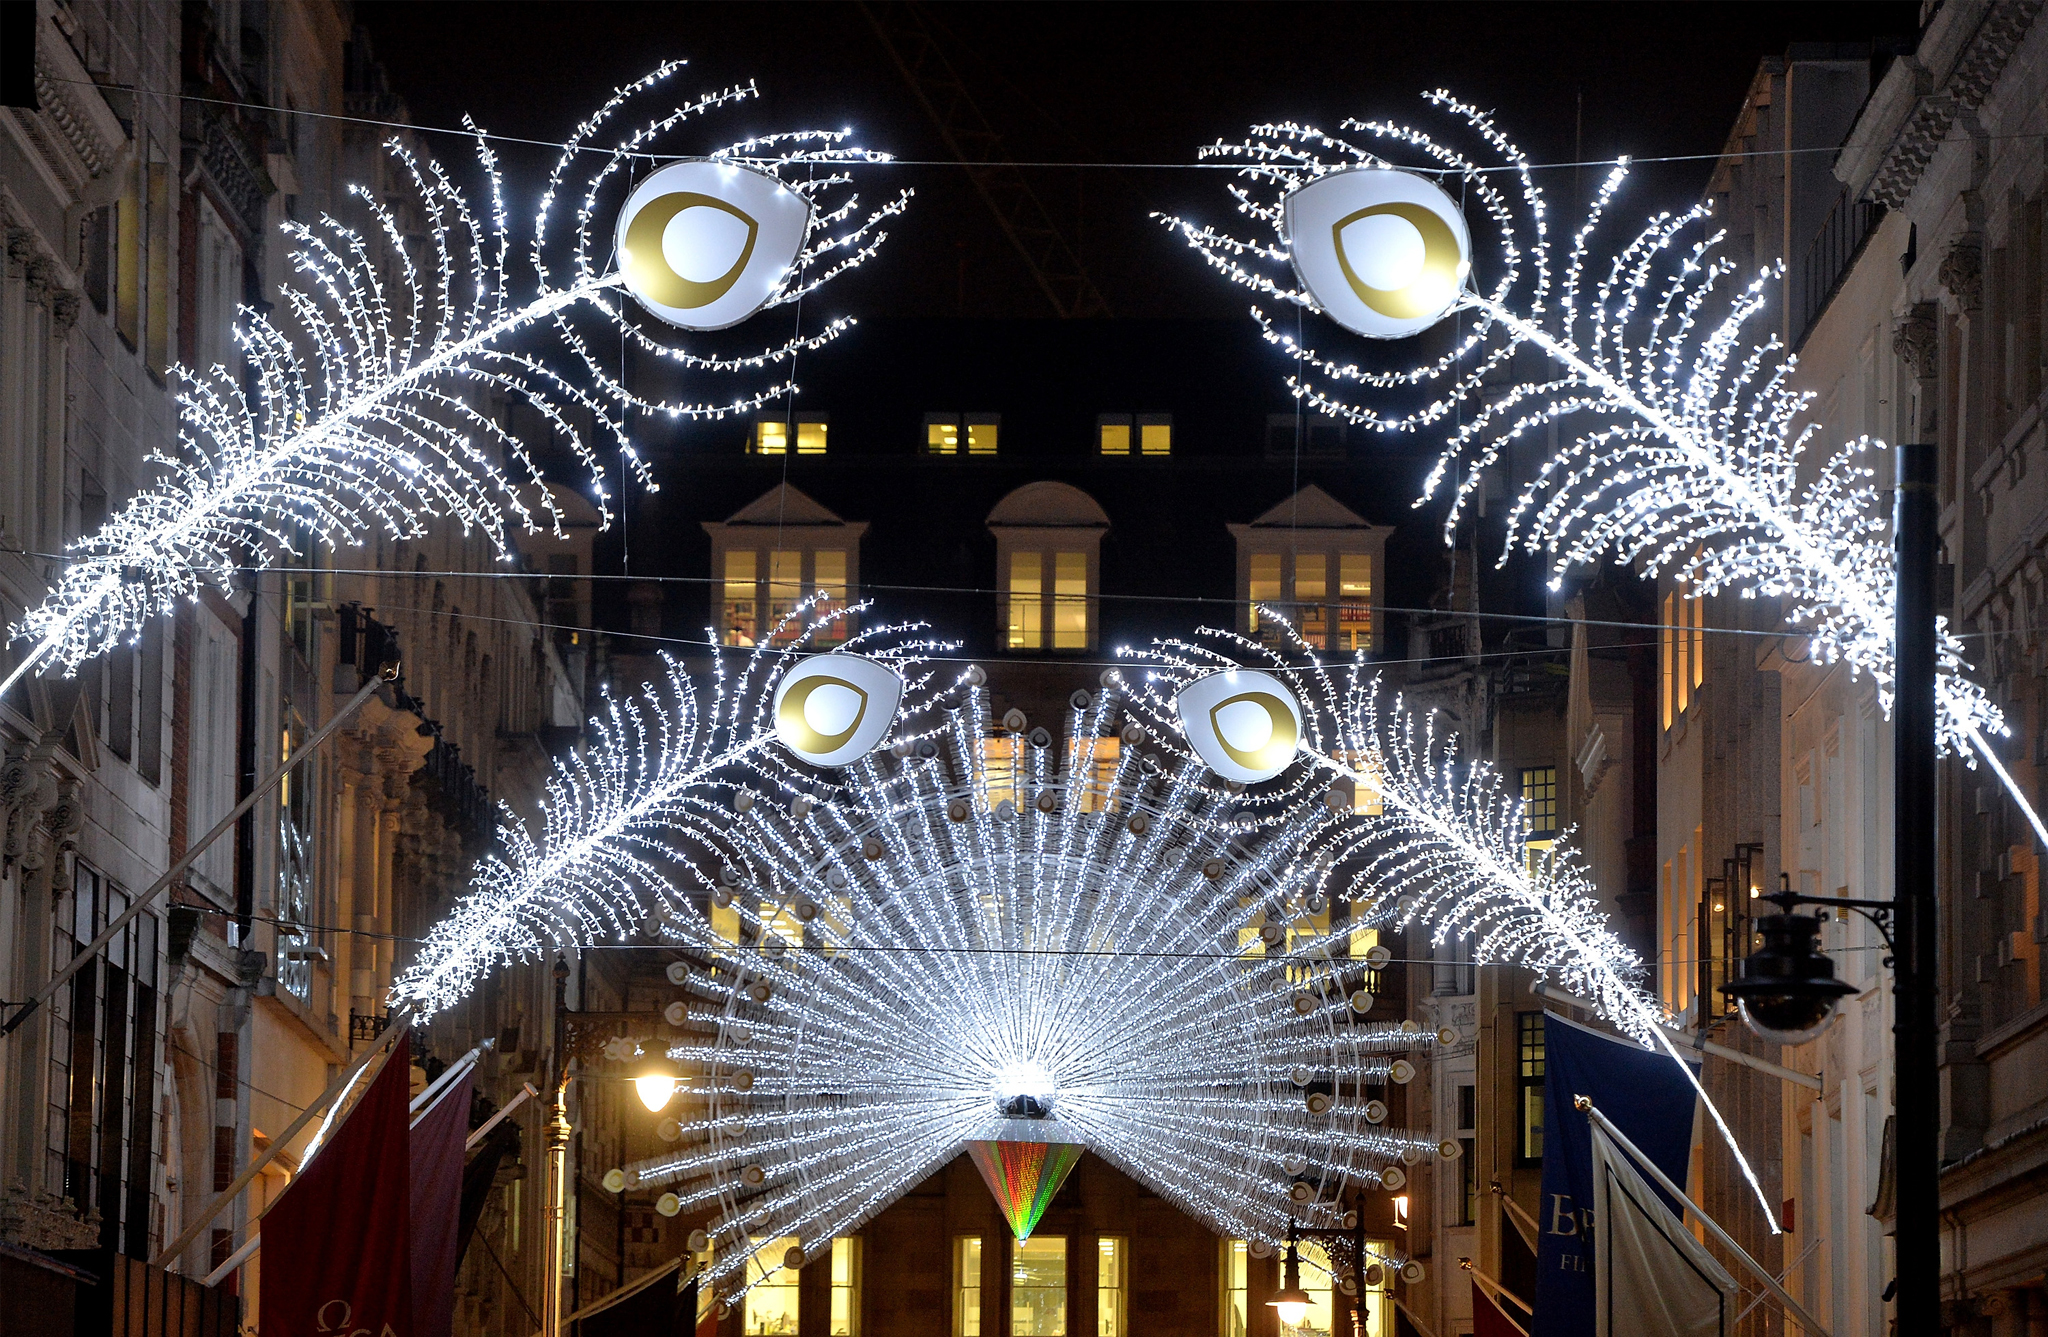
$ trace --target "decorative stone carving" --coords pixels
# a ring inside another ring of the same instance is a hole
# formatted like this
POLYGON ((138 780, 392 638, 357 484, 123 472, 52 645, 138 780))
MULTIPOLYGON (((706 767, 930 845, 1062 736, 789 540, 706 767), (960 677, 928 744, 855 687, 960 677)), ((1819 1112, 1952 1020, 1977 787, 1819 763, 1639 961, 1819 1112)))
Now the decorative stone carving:
POLYGON ((1924 302, 1913 305, 1894 327, 1893 350, 1907 364, 1915 378, 1922 381, 1933 381, 1937 372, 1938 331, 1935 303, 1924 302))
POLYGON ((59 792, 50 763, 48 745, 22 745, 9 752, 4 763, 0 763, 0 807, 6 808, 4 838, 0 838, 0 867, 20 862, 24 868, 40 868, 45 860, 27 837, 44 813, 58 802, 59 792))
POLYGON ((101 1219, 96 1209, 81 1211, 78 1205, 60 1195, 39 1189, 32 1192, 17 1182, 0 1197, 0 1239, 10 1244, 41 1251, 90 1250, 100 1247, 101 1219))
POLYGON ((49 813, 46 822, 58 850, 68 852, 75 848, 86 817, 86 809, 79 781, 67 779, 59 783, 58 801, 49 813))
POLYGON ((1967 235, 1957 240, 1943 257, 1937 272, 1937 280, 1956 300, 1964 311, 1980 309, 1982 299, 1982 242, 1979 236, 1967 235))

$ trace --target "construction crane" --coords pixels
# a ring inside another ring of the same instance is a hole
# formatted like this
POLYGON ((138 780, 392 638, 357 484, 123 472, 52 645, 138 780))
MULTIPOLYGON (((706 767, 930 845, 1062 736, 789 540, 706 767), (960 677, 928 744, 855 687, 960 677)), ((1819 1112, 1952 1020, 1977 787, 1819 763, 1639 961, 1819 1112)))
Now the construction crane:
POLYGON ((1110 307, 1019 167, 1004 154, 1000 137, 971 96, 962 77, 944 51, 938 29, 919 4, 905 3, 861 3, 860 9, 940 133, 949 152, 963 168, 1059 318, 1109 317, 1110 307))

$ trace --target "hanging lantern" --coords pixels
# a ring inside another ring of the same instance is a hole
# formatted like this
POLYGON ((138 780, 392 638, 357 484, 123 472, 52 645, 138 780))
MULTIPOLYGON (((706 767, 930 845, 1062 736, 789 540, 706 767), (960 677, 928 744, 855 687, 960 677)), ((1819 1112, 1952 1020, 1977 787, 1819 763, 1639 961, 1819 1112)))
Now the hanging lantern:
POLYGON ((633 188, 619 216, 615 241, 626 287, 646 310, 672 325, 691 330, 716 330, 734 325, 753 315, 779 291, 808 234, 813 212, 810 201, 768 174, 727 162, 696 160, 667 164, 633 188))
POLYGON ((1184 737, 1203 762, 1224 779, 1249 784, 1276 776, 1293 761, 1303 732, 1301 710, 1294 693, 1275 676, 1254 670, 1232 669, 1210 674, 1184 687, 1174 701, 1184 737))
POLYGON ((903 679, 882 664, 855 655, 836 653, 810 657, 785 674, 777 685, 773 700, 774 727, 780 740, 802 760, 816 766, 841 766, 856 760, 879 746, 887 735, 904 692, 903 679))
POLYGON ((1326 315, 1351 331, 1371 338, 1396 339, 1419 333, 1440 321, 1458 298, 1470 269, 1471 238, 1459 207, 1438 185, 1423 176, 1384 168, 1358 168, 1326 174, 1288 194, 1283 201, 1286 234, 1296 275, 1326 315))

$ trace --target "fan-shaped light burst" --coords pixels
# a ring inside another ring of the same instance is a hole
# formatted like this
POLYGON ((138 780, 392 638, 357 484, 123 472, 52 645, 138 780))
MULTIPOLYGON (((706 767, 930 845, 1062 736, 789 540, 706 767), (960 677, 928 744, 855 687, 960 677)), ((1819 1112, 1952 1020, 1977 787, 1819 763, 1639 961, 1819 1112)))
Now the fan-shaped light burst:
MULTIPOLYGON (((243 308, 234 334, 248 369, 180 370, 181 452, 151 459, 164 473, 71 551, 63 578, 12 632, 35 646, 0 689, 52 663, 68 671, 208 585, 225 590, 236 567, 271 565, 295 552, 361 543, 372 533, 417 537, 437 517, 483 532, 509 560, 512 530, 557 523, 541 476, 500 410, 505 401, 529 407, 589 470, 597 504, 609 515, 605 460, 613 454, 653 486, 627 435, 630 415, 713 417, 747 410, 793 389, 787 374, 797 354, 835 338, 850 322, 821 320, 809 333, 728 336, 750 342, 719 352, 694 335, 686 346, 638 311, 609 267, 609 207, 625 195, 629 173, 683 125, 755 96, 751 85, 707 94, 620 133, 612 127, 681 68, 672 62, 617 92, 578 130, 557 161, 533 223, 527 264, 514 273, 515 238, 488 138, 476 138, 482 192, 467 191, 439 164, 393 139, 389 170, 407 193, 396 201, 354 187, 357 218, 286 223, 297 280, 279 293, 280 318, 243 308), (618 372, 620 339, 676 369, 695 398, 664 398, 628 386, 618 372), (558 195, 575 209, 566 228, 556 218, 558 195)), ((908 192, 863 213, 842 166, 880 159, 835 131, 763 136, 697 151, 773 175, 812 205, 809 234, 767 304, 791 304, 875 251, 908 192)))
MULTIPOLYGON (((846 767, 813 804, 749 788, 729 824, 689 831, 692 860, 718 869, 700 910, 670 915, 665 928, 693 965, 683 976, 693 1042, 674 1048, 710 1109, 674 1153, 628 1167, 626 1186, 672 1186, 676 1211, 709 1211, 714 1281, 728 1299, 746 1287, 754 1238, 793 1235, 811 1257, 975 1143, 1082 1145, 1221 1233, 1277 1244, 1292 1218, 1335 1225, 1346 1186, 1396 1187, 1416 1160, 1445 1153, 1433 1136, 1388 1125, 1388 1094, 1443 1037, 1361 1014, 1373 966, 1350 958, 1348 932, 1317 916, 1312 842, 1352 818, 1324 801, 1325 782, 1293 785, 1304 800, 1278 809, 1219 783, 1194 760, 1158 750, 1160 720, 1137 712, 1119 674, 1036 728, 999 727, 975 669, 941 700, 941 729, 846 767)), ((1045 1204, 1020 1178, 1011 1188, 1020 1231, 1045 1204)))
MULTIPOLYGON (((1779 290, 1777 267, 1745 280, 1722 254, 1706 208, 1654 216, 1639 233, 1599 245, 1608 209, 1628 173, 1625 160, 1606 177, 1555 274, 1546 203, 1523 155, 1484 114, 1440 91, 1425 99, 1485 147, 1474 157, 1417 128, 1381 121, 1345 121, 1359 143, 1296 124, 1257 125, 1243 143, 1211 145, 1202 156, 1244 165, 1231 193, 1240 213, 1269 235, 1249 239, 1177 218, 1166 219, 1216 268, 1260 294, 1313 311, 1317 306, 1289 271, 1282 202, 1290 192, 1333 172, 1370 163, 1436 172, 1467 194, 1467 211, 1490 229, 1492 274, 1480 272, 1454 308, 1461 320, 1441 355, 1395 371, 1365 368, 1292 337, 1256 306, 1252 313, 1269 339, 1297 360, 1290 386, 1311 407, 1381 431, 1410 431, 1459 416, 1422 499, 1449 488, 1448 535, 1511 444, 1556 425, 1565 443, 1516 497, 1508 513, 1510 546, 1547 554, 1558 582, 1571 567, 1609 556, 1653 575, 1670 573, 1697 593, 1782 597, 1789 622, 1810 632, 1817 656, 1872 676, 1889 711, 1892 679, 1894 561, 1868 458, 1882 444, 1863 437, 1831 451, 1814 450, 1824 426, 1809 419, 1810 393, 1792 388, 1796 359, 1773 334, 1751 340, 1745 331, 1779 290), (1516 351, 1537 351, 1555 372, 1542 380, 1515 379, 1516 351)), ((1965 673, 1961 642, 1944 628, 1940 640, 1939 731, 1945 750, 1985 757, 2048 847, 2048 828, 1998 759, 1987 736, 2009 734, 2002 713, 1965 673)))
MULTIPOLYGON (((756 793, 771 793, 800 812, 815 803, 812 769, 792 762, 777 750, 772 703, 779 678, 806 658, 816 636, 866 607, 858 605, 806 625, 785 618, 732 675, 718 659, 708 700, 678 663, 665 657, 666 677, 632 698, 607 697, 584 750, 558 761, 542 801, 542 828, 536 836, 508 814, 498 833, 501 849, 478 863, 471 891, 433 932, 393 989, 392 1002, 428 1016, 463 999, 481 976, 499 965, 600 938, 617 939, 652 917, 688 913, 682 881, 702 874, 677 863, 678 852, 707 844, 721 848, 734 815, 723 799, 750 806, 756 793)), ((914 629, 888 627, 847 635, 840 649, 885 663, 907 679, 910 700, 895 719, 898 731, 913 729, 931 680, 921 656, 935 643, 913 638, 914 629)))

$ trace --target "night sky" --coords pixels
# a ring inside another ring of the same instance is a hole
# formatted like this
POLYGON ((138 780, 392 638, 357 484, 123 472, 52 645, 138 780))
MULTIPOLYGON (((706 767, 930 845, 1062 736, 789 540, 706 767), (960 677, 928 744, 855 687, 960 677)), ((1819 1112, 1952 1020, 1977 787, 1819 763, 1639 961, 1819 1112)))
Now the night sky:
MULTIPOLYGON (((1336 129, 1343 116, 1414 116, 1418 94, 1441 85, 1496 114, 1536 162, 1632 155, 1715 154, 1723 145, 1759 60, 1799 42, 1912 38, 1917 4, 994 4, 924 6, 945 33, 944 47, 1014 162, 1187 164, 1200 144, 1240 135, 1254 120, 1292 118, 1336 129)), ((613 87, 674 56, 690 60, 679 87, 694 92, 754 79, 762 97, 716 121, 720 144, 754 129, 852 126, 867 145, 916 161, 948 158, 942 141, 857 4, 372 3, 356 10, 418 124, 454 126, 465 111, 496 133, 559 139, 613 87)), ((1119 317, 1229 317, 1243 314, 1237 295, 1198 272, 1186 250, 1145 217, 1155 209, 1221 218, 1225 209, 1216 174, 1128 167, 1033 169, 1030 180, 1119 317)), ((834 300, 867 315, 1038 317, 1051 312, 961 172, 944 166, 901 166, 883 178, 916 186, 916 206, 894 231, 889 260, 834 287, 834 300)), ((1696 200, 1708 163, 1646 165, 1634 189, 1646 207, 1696 200)), ((513 170, 540 158, 507 148, 513 170)))
MULTIPOLYGON (((862 171, 869 203, 910 184, 918 194, 879 258, 827 288, 810 316, 851 314, 864 323, 800 371, 805 407, 834 411, 832 459, 784 464, 742 454, 744 423, 682 423, 639 442, 665 487, 631 499, 628 522, 599 539, 600 569, 640 576, 685 576, 664 589, 665 629, 686 636, 704 625, 708 552, 701 529, 784 477, 874 528, 863 547, 864 585, 899 583, 897 615, 928 611, 931 583, 969 589, 991 579, 993 548, 979 519, 1009 480, 987 497, 918 465, 913 438, 925 408, 1003 408, 1020 430, 1005 435, 1004 467, 1066 477, 1106 499, 1118 484, 1089 475, 1085 429, 1021 431, 1031 417, 1091 422, 1096 411, 1171 408, 1180 396, 1161 389, 1148 404, 1114 402, 1102 379, 1159 384, 1167 348, 1232 349, 1179 371, 1186 394, 1222 393, 1235 407, 1198 415, 1211 429, 1244 418, 1227 441, 1177 440, 1174 486, 1228 493, 1229 519, 1248 519, 1310 476, 1202 475, 1227 453, 1256 455, 1264 413, 1286 407, 1282 368, 1252 336, 1244 297, 1147 216, 1153 209, 1231 222, 1224 173, 1185 170, 1201 144, 1240 136, 1257 119, 1296 119, 1337 131, 1344 116, 1421 119, 1420 93, 1440 86, 1494 113, 1535 162, 1705 155, 1639 167, 1622 206, 1635 216, 1696 203, 1761 59, 1813 41, 1910 48, 1917 4, 920 5, 1012 162, 1116 165, 1029 167, 1028 180, 1125 327, 1059 334, 1052 311, 856 4, 369 4, 356 10, 415 125, 454 127, 466 111, 495 133, 557 141, 619 85, 678 55, 692 62, 671 88, 683 96, 755 80, 760 99, 708 117, 700 139, 672 134, 662 148, 714 147, 762 130, 853 127, 862 143, 914 162, 862 171), (913 532, 908 516, 956 511, 963 537, 913 532), (1139 322, 1192 322, 1184 334, 1139 322), (991 319, 1044 328, 995 331, 991 319)), ((1390 596, 1434 600, 1445 562, 1434 515, 1409 508, 1434 441, 1379 444, 1323 481, 1373 522, 1397 525, 1390 596)), ((1198 543, 1184 561, 1142 525, 1116 520, 1104 587, 1169 601, 1231 587, 1228 544, 1198 543)), ((1538 567, 1520 560, 1487 578, 1486 606, 1527 615, 1544 607, 1538 567)), ((555 156, 549 149, 500 143, 516 212, 555 156)), ((1556 167, 1539 178, 1559 208, 1598 183, 1599 168, 1556 167)), ((622 587, 600 587, 599 624, 623 624, 622 587)), ((466 158, 463 145, 429 137, 445 159, 466 158)))

